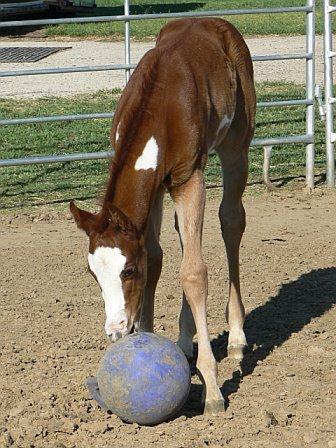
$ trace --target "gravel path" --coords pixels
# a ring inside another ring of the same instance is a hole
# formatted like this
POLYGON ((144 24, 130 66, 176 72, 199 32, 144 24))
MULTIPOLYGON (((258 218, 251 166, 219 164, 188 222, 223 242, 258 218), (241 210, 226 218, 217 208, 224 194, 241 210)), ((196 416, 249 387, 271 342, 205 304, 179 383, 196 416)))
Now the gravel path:
MULTIPOLYGON (((68 96, 76 93, 93 92, 103 89, 110 89, 116 87, 122 88, 125 83, 125 77, 122 71, 105 71, 99 72, 78 73, 5 78, 1 78, 0 98, 10 97, 19 98, 33 98, 45 96, 68 96)), ((124 62, 124 47, 122 42, 66 41, 50 41, 44 42, 39 41, 13 40, 0 41, 0 47, 17 46, 63 46, 72 48, 52 55, 47 58, 35 63, 14 64, 0 63, 0 71, 24 69, 67 66, 88 65, 116 64, 124 62)), ((305 64, 303 60, 290 60, 255 63, 256 81, 292 81, 298 83, 305 83, 305 64)), ((305 51, 305 36, 269 36, 268 37, 248 38, 247 42, 253 55, 260 55, 274 53, 296 53, 305 51)), ((133 63, 138 62, 145 52, 154 46, 154 42, 132 42, 131 49, 131 59, 133 63)), ((322 65, 323 51, 322 37, 318 35, 316 43, 316 52, 317 62, 316 83, 322 83, 323 77, 322 65)))

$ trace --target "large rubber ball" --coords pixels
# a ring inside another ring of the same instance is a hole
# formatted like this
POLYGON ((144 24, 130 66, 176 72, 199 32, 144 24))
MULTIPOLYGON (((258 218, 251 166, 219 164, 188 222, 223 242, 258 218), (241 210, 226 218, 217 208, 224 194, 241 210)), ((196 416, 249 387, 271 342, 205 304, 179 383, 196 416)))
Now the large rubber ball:
POLYGON ((100 363, 97 376, 100 395, 109 409, 126 422, 135 422, 141 425, 155 425, 171 417, 182 407, 186 400, 190 389, 190 368, 184 353, 171 341, 159 335, 143 332, 129 335, 110 345, 100 363))

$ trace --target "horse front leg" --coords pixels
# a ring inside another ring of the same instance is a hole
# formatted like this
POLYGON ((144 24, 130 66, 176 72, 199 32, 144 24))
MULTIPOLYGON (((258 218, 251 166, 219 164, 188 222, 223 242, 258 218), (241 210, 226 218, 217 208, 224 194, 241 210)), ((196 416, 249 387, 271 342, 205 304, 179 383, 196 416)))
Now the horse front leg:
POLYGON ((164 189, 160 188, 156 196, 156 198, 152 206, 145 234, 145 245, 147 253, 147 279, 145 288, 143 294, 142 304, 139 317, 135 325, 136 331, 144 331, 153 332, 154 322, 154 301, 156 286, 161 274, 163 253, 160 244, 160 235, 162 219, 164 189))
POLYGON ((183 244, 183 255, 181 269, 181 280, 186 299, 190 307, 194 320, 198 337, 199 350, 196 366, 205 391, 205 407, 204 412, 214 414, 224 410, 224 401, 217 383, 217 364, 211 349, 206 316, 207 286, 207 270, 202 255, 202 234, 205 200, 205 189, 202 171, 195 171, 191 178, 183 185, 174 189, 171 193, 174 201, 179 224, 180 233, 183 244))

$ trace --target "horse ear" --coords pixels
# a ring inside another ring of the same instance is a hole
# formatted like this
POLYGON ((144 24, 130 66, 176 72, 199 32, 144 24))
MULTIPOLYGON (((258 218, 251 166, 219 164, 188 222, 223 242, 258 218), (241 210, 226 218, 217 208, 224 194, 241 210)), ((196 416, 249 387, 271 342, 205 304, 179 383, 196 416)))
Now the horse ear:
POLYGON ((77 225, 79 229, 84 230, 87 234, 89 236, 96 226, 96 215, 93 214, 84 210, 80 209, 75 205, 73 201, 71 201, 69 205, 70 211, 74 218, 77 225))
POLYGON ((133 238, 139 238, 139 233, 136 227, 128 217, 120 210, 116 207, 111 205, 109 208, 110 217, 110 221, 117 231, 133 238))

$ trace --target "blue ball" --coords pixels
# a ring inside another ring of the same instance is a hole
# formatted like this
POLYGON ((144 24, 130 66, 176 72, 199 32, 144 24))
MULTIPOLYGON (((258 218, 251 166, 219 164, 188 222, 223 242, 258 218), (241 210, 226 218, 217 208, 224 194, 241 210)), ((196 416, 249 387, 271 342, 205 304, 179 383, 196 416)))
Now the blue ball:
POLYGON ((173 416, 183 405, 187 399, 190 387, 190 368, 184 353, 171 341, 159 335, 151 333, 142 332, 129 335, 110 345, 100 363, 97 376, 100 395, 108 408, 126 422, 135 422, 141 425, 155 425, 173 416))

